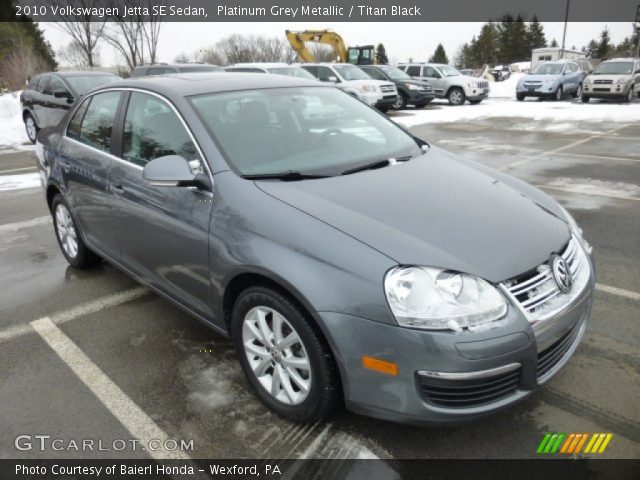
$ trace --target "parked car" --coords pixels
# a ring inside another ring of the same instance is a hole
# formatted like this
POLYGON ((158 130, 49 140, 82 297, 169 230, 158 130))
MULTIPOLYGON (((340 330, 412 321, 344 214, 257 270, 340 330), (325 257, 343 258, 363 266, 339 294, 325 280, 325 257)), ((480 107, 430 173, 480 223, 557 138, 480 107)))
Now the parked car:
POLYGON ((429 104, 436 96, 430 83, 425 81, 414 80, 409 75, 393 66, 383 65, 361 65, 360 68, 372 78, 386 82, 393 82, 396 86, 398 94, 395 104, 392 106, 396 110, 402 110, 409 104, 413 105, 417 108, 422 108, 429 104))
POLYGON ((35 143, 37 134, 40 129, 56 125, 65 114, 85 92, 99 85, 122 79, 119 76, 104 72, 50 72, 37 75, 29 80, 25 89, 20 93, 20 101, 23 121, 30 142, 35 143))
POLYGON ((231 72, 264 73, 284 75, 296 77, 316 80, 316 78, 308 72, 300 67, 300 66, 283 63, 239 63, 230 66, 224 67, 224 71, 231 72))
POLYGON ((574 98, 582 96, 583 82, 588 74, 576 61, 570 60, 560 60, 551 62, 541 62, 536 65, 531 72, 520 79, 516 87, 516 96, 517 100, 521 101, 530 96, 541 98, 551 98, 557 100, 561 100, 565 94, 571 94, 574 98))
POLYGON ((490 90, 489 83, 485 80, 461 74, 458 70, 451 66, 442 64, 428 63, 410 63, 408 64, 401 64, 397 67, 404 71, 410 76, 415 79, 429 81, 431 84, 437 97, 448 99, 451 105, 462 105, 467 101, 472 104, 479 104, 483 99, 487 98, 490 90))
POLYGON ((490 72, 493 76, 496 82, 498 82, 506 80, 510 77, 511 73, 510 67, 507 65, 499 65, 494 67, 490 72))
POLYGON ((136 66, 131 73, 131 77, 151 76, 178 73, 199 73, 222 72, 223 68, 219 66, 205 63, 178 63, 174 64, 162 63, 153 63, 136 66))
POLYGON ((629 104, 636 95, 640 98, 640 59, 626 58, 617 58, 603 62, 594 70, 592 74, 585 78, 581 99, 585 104, 592 98, 617 98, 629 104))
POLYGON ((395 84, 389 81, 383 81, 372 79, 369 75, 359 68, 351 64, 345 63, 307 63, 299 65, 304 69, 310 73, 320 81, 333 83, 339 88, 354 96, 370 106, 374 107, 384 112, 386 112, 393 107, 396 102, 398 93, 395 84))
POLYGON ((461 69, 459 70, 462 75, 464 75, 472 77, 477 77, 475 70, 471 69, 461 69))
POLYGON ((93 90, 56 126, 40 133, 36 150, 45 196, 61 251, 72 267, 88 267, 100 257, 119 267, 223 335, 231 337, 243 369, 256 394, 269 408, 292 421, 317 422, 343 403, 353 411, 390 420, 434 424, 467 421, 500 410, 529 396, 566 365, 585 332, 595 286, 591 249, 572 217, 553 198, 520 180, 432 146, 348 94, 320 83, 286 76, 232 73, 165 76, 123 81, 93 90), (335 105, 344 115, 329 120, 306 117, 301 111, 308 102, 335 105))

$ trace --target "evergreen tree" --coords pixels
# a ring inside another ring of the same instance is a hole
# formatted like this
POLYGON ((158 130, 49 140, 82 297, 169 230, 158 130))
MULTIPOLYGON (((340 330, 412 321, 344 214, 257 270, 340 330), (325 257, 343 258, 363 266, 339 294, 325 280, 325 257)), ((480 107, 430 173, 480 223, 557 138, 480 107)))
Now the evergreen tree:
POLYGON ((384 45, 381 43, 379 43, 376 48, 375 57, 376 63, 382 65, 387 65, 389 62, 384 45))
POLYGON ((485 64, 494 65, 498 62, 499 34, 496 24, 492 22, 487 22, 482 28, 478 38, 472 40, 470 47, 473 60, 473 67, 478 68, 484 66, 485 64))
POLYGON ((587 56, 592 58, 596 58, 598 46, 598 44, 595 40, 591 40, 588 45, 586 49, 587 56))
POLYGON ((595 54, 596 58, 603 59, 608 58, 611 52, 612 48, 609 31, 607 27, 605 27, 600 36, 600 40, 597 45, 597 48, 595 54))
POLYGON ((541 25, 535 15, 532 20, 529 24, 527 29, 529 48, 531 50, 538 48, 546 47, 547 43, 542 24, 541 25))
POLYGON ((554 48, 559 46, 555 38, 551 41, 550 47, 554 47, 554 48))
POLYGON ((449 61, 444 48, 442 44, 438 44, 438 45, 433 55, 430 57, 429 62, 432 63, 438 63, 447 64, 450 62, 449 61))

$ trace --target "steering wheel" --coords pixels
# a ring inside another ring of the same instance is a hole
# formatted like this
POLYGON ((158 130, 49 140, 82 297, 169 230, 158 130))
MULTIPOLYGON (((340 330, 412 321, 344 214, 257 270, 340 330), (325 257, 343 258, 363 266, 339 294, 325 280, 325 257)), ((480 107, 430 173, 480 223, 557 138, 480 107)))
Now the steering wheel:
POLYGON ((329 137, 345 133, 339 128, 333 127, 335 128, 330 128, 322 132, 314 142, 313 145, 314 147, 322 144, 326 142, 329 137))

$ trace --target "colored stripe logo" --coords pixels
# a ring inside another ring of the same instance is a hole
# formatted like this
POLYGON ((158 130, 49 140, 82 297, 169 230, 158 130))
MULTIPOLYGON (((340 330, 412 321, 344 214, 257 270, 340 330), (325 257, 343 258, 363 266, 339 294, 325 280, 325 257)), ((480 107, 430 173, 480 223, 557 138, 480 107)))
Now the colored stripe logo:
POLYGON ((587 454, 600 454, 604 452, 613 436, 611 433, 570 433, 552 432, 544 435, 537 449, 536 453, 541 454, 578 454, 582 453, 587 454))

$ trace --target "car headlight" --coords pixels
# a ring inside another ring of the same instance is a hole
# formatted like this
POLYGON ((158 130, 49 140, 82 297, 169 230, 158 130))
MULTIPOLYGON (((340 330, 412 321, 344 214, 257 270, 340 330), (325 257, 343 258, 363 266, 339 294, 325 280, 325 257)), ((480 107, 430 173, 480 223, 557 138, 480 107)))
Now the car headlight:
POLYGON ((614 83, 619 84, 625 84, 630 82, 631 80, 628 78, 624 78, 624 77, 619 79, 614 83))
POLYGON ((468 86, 471 88, 479 88, 479 83, 477 82, 468 82, 468 86))
POLYGON ((497 289, 481 278, 448 270, 429 267, 405 266, 398 266, 387 272, 384 283, 386 296, 390 307, 399 325, 412 328, 459 331, 463 328, 486 324, 502 318, 506 314, 507 306, 505 298, 497 289))
POLYGON ((583 230, 579 227, 577 223, 573 217, 565 208, 561 206, 563 212, 566 220, 570 228, 572 234, 576 237, 583 247, 587 254, 591 255, 593 251, 593 247, 588 243, 584 237, 583 230))
POLYGON ((413 84, 411 84, 405 83, 405 86, 410 90, 420 90, 421 88, 420 86, 413 84))
POLYGON ((545 79, 544 83, 547 84, 552 84, 556 82, 558 80, 555 78, 549 78, 545 79))
POLYGON ((361 88, 363 92, 374 92, 376 91, 376 87, 373 85, 369 85, 367 84, 362 86, 361 88))

